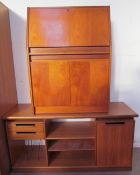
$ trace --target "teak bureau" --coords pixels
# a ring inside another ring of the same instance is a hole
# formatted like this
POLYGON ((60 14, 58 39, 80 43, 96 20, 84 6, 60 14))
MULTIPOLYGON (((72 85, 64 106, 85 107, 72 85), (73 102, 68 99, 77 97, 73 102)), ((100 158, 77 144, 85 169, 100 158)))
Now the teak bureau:
MULTIPOLYGON (((28 8, 27 31, 27 52, 29 73, 30 87, 32 104, 17 104, 16 92, 13 71, 7 75, 6 71, 3 77, 13 77, 8 79, 6 88, 5 78, 2 79, 2 89, 0 86, 0 99, 11 98, 11 106, 7 103, 2 102, 3 106, 0 114, 3 118, 0 121, 0 130, 5 125, 8 147, 6 147, 6 143, 3 136, 2 145, 0 141, 0 147, 4 148, 7 156, 4 162, 6 171, 2 170, 3 175, 7 173, 6 167, 10 166, 10 171, 15 172, 47 172, 92 171, 131 170, 132 166, 133 144, 134 128, 135 122, 134 117, 139 116, 123 102, 110 102, 110 93, 111 61, 112 57, 111 48, 111 33, 110 8, 107 6, 103 7, 80 7, 46 8, 28 8), (9 165, 5 163, 8 160, 8 151, 9 153, 9 165), (12 87, 10 94, 8 86, 12 87), (3 89, 7 90, 5 93, 3 89), (68 121, 63 119, 70 119, 68 121)), ((8 21, 5 11, 0 8, 4 19, 8 21)), ((6 25, 3 36, 8 36, 6 32, 10 28, 6 25)), ((13 70, 12 62, 8 61, 11 66, 9 69, 13 70)), ((2 163, 0 158, 0 169, 2 163)))
POLYGON ((108 111, 110 88, 110 78, 111 56, 111 45, 110 22, 110 12, 109 7, 78 7, 76 8, 73 7, 69 8, 28 8, 28 23, 27 46, 29 69, 31 84, 32 103, 34 108, 35 113, 67 113, 106 112, 108 111))

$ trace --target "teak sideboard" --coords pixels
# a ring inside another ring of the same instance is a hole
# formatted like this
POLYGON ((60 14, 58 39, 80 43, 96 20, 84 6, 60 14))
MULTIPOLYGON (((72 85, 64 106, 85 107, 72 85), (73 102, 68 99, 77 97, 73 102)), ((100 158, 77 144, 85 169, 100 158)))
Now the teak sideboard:
POLYGON ((131 170, 132 166, 133 137, 134 133, 134 118, 138 115, 126 105, 120 102, 112 102, 109 106, 109 111, 106 113, 97 113, 75 114, 41 114, 35 115, 31 105, 17 105, 5 118, 8 137, 8 142, 12 166, 12 171, 17 172, 34 172, 38 171, 43 172, 83 171, 116 170, 131 170), (74 119, 71 121, 64 121, 61 119, 74 119), (38 143, 34 141, 39 140, 38 143), (77 119, 81 119, 78 122, 77 119))
POLYGON ((110 102, 110 88, 111 66, 112 53, 111 34, 110 9, 108 6, 96 7, 82 7, 40 8, 28 8, 27 27, 27 53, 31 96, 32 104, 17 104, 15 81, 13 70, 12 56, 9 29, 9 21, 7 8, 0 3, 0 20, 7 21, 2 29, 5 34, 3 36, 10 46, 6 53, 11 56, 7 57, 4 51, 4 45, 0 44, 1 53, 5 56, 5 60, 0 54, 0 60, 4 64, 0 64, 1 69, 6 61, 9 65, 9 71, 4 72, 2 79, 0 73, 0 81, 4 83, 0 87, 0 101, 3 106, 0 109, 0 132, 2 129, 3 134, 0 138, 0 149, 4 150, 5 158, 3 163, 0 156, 0 170, 3 175, 8 175, 8 168, 13 172, 60 172, 83 171, 99 171, 132 170, 133 142, 135 121, 134 118, 139 116, 123 102, 110 102), (8 90, 11 86, 11 91, 8 90))

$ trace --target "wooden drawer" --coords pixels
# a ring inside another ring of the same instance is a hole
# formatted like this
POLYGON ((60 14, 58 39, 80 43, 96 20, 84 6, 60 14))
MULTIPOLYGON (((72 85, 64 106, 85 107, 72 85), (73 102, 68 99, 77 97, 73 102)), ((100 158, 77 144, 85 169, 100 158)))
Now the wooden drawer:
POLYGON ((10 121, 12 122, 7 122, 7 131, 9 138, 15 140, 32 139, 44 139, 45 137, 45 131, 44 122, 42 121, 10 121))

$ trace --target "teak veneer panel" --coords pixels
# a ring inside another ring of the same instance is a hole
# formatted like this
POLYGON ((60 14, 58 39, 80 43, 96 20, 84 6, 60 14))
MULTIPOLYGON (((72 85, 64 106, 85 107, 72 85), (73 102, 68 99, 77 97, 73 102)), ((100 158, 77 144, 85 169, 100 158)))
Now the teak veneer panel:
POLYGON ((132 155, 133 143, 134 125, 134 121, 132 120, 120 120, 115 121, 111 120, 112 121, 106 120, 104 121, 97 122, 97 166, 110 167, 116 166, 121 167, 131 167, 132 165, 132 155))
POLYGON ((102 113, 98 113, 76 114, 39 114, 34 114, 33 108, 31 104, 19 104, 3 117, 3 119, 8 120, 29 120, 34 119, 32 120, 49 119, 57 119, 61 118, 65 119, 70 118, 92 118, 101 119, 106 118, 110 119, 125 118, 130 118, 138 117, 138 114, 135 112, 129 107, 124 103, 122 102, 112 102, 109 104, 109 108, 108 112, 102 113))
POLYGON ((14 107, 16 106, 17 102, 16 86, 14 70, 13 58, 12 49, 11 34, 10 30, 9 13, 8 9, 5 5, 0 2, 0 174, 3 175, 8 175, 9 173, 10 166, 9 153, 7 145, 7 141, 5 131, 5 126, 4 128, 5 123, 6 122, 2 121, 2 117, 14 107))
POLYGON ((13 108, 17 103, 16 84, 15 79, 14 68, 13 59, 12 46, 10 29, 9 14, 8 8, 5 6, 0 2, 0 117, 13 108))
POLYGON ((34 101, 34 106, 68 106, 70 103, 70 98, 69 71, 69 67, 68 62, 64 61, 54 61, 50 60, 48 61, 44 60, 43 62, 32 62, 31 65, 32 83, 33 87, 34 101))
MULTIPOLYGON (((109 96, 109 89, 108 85, 109 79, 109 70, 110 66, 109 61, 108 59, 95 59, 91 60, 87 60, 71 61, 70 64, 70 68, 71 96, 71 105, 74 106, 105 106, 108 110, 109 96)), ((93 111, 88 111, 91 112, 93 111)))
POLYGON ((105 6, 107 7, 81 7, 49 8, 29 8, 28 11, 29 28, 28 31, 29 38, 28 43, 29 47, 57 47, 80 46, 109 46, 110 44, 110 14, 109 7, 105 6))
POLYGON ((52 113, 71 113, 79 111, 80 112, 91 112, 95 111, 96 112, 107 111, 108 107, 109 99, 109 75, 110 63, 109 59, 102 58, 100 59, 90 59, 85 54, 85 59, 64 60, 58 59, 60 60, 32 60, 31 65, 32 84, 33 92, 33 97, 35 109, 37 113, 47 112, 52 113))

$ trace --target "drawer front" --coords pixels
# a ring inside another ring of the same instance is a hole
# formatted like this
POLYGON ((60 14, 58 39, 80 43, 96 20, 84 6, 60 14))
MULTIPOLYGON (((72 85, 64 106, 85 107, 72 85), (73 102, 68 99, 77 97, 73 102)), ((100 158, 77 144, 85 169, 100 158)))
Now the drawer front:
POLYGON ((42 121, 37 122, 39 121, 33 122, 35 121, 31 122, 23 121, 18 121, 16 122, 7 122, 7 131, 9 138, 15 140, 32 139, 44 139, 45 137, 45 131, 44 122, 42 121))

